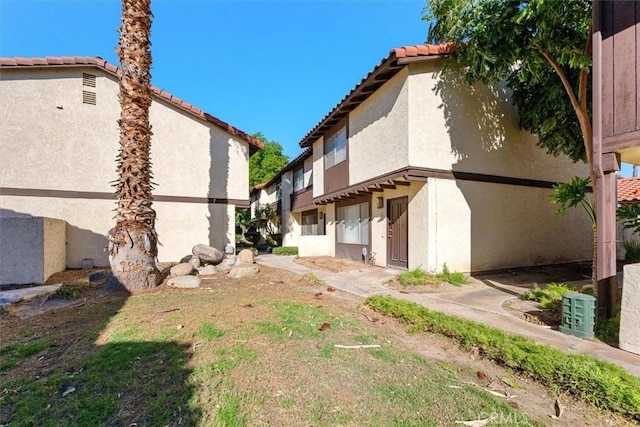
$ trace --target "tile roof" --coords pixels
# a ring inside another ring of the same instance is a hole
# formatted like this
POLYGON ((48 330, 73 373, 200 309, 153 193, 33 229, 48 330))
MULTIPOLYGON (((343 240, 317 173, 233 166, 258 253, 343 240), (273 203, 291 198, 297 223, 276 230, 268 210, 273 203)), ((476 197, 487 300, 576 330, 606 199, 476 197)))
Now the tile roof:
POLYGON ((307 147, 349 112, 354 109, 410 62, 414 62, 445 57, 455 51, 455 46, 451 43, 435 45, 429 44, 405 46, 391 49, 389 55, 384 58, 328 113, 324 116, 316 126, 304 136, 298 144, 302 147, 307 147))
MULTIPOLYGON (((23 67, 57 67, 80 66, 94 66, 104 70, 113 75, 117 76, 119 68, 99 57, 65 56, 61 57, 28 58, 18 57, 0 57, 0 68, 23 67)), ((160 99, 164 100, 185 111, 199 118, 209 122, 229 133, 249 143, 251 148, 251 152, 263 148, 264 144, 258 139, 213 116, 159 88, 152 86, 153 94, 160 99)))
POLYGON ((626 178, 618 177, 617 182, 618 203, 640 202, 640 178, 637 177, 633 178, 626 178))

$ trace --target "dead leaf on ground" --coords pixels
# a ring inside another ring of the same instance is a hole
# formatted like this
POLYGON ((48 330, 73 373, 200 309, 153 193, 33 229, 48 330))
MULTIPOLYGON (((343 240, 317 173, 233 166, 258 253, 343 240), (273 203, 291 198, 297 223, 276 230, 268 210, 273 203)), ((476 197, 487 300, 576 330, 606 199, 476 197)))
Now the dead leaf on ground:
POLYGON ((481 371, 477 371, 477 375, 478 379, 483 380, 487 378, 488 376, 485 372, 481 371))
POLYGON ((481 427, 486 426, 489 422, 493 421, 494 416, 487 417, 489 418, 467 421, 455 421, 456 424, 462 424, 466 426, 473 427, 481 427))
POLYGON ((337 289, 331 286, 330 285, 327 289, 328 292, 335 292, 337 289))
POLYGON ((320 298, 322 296, 322 292, 318 292, 320 293, 315 293, 314 296, 316 298, 320 298))
POLYGON ((249 303, 242 306, 244 308, 252 308, 255 306, 251 303, 249 303))
POLYGON ((330 328, 332 326, 328 323, 326 322, 322 324, 319 329, 320 331, 324 331, 330 328))

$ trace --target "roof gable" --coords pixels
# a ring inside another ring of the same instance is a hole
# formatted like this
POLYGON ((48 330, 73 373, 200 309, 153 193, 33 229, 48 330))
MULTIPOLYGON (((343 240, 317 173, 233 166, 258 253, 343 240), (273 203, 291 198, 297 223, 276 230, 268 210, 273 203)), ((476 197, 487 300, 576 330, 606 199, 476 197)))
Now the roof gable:
MULTIPOLYGON (((65 56, 61 57, 28 58, 18 57, 0 57, 0 68, 19 68, 62 67, 93 66, 118 77, 119 67, 112 64, 99 57, 65 56)), ((245 141, 249 144, 251 153, 263 148, 264 144, 258 139, 213 116, 190 104, 157 87, 151 86, 152 92, 157 98, 168 102, 172 105, 198 118, 213 124, 230 134, 235 136, 245 141)))
POLYGON ((431 45, 431 44, 407 46, 391 49, 390 53, 377 65, 328 113, 322 119, 314 128, 305 135, 299 143, 300 147, 308 147, 346 115, 353 110, 400 71, 404 67, 409 63, 441 58, 445 57, 455 51, 454 44, 448 43, 447 44, 431 45))

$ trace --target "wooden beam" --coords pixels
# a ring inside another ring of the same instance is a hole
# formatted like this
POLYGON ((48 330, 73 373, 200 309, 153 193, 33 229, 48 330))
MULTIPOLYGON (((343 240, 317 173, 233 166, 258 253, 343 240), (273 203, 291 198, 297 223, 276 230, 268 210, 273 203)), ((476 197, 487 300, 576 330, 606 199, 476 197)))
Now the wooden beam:
POLYGON ((401 186, 410 186, 411 184, 410 182, 406 181, 393 180, 392 182, 396 185, 401 186))
POLYGON ((372 192, 383 192, 384 190, 380 188, 378 188, 374 186, 370 186, 366 188, 368 189, 368 190, 372 192))
POLYGON ((377 184, 378 187, 385 189, 396 189, 396 186, 392 184, 388 184, 382 183, 381 184, 377 184))

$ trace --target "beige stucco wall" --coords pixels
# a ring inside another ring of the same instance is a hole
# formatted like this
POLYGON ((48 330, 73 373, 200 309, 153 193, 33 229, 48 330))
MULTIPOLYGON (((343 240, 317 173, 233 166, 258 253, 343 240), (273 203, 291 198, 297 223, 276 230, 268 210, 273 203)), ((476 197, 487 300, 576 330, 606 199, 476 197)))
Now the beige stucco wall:
POLYGON ((517 110, 511 103, 508 90, 498 86, 490 87, 480 84, 471 87, 467 85, 461 72, 444 75, 440 72, 443 61, 410 64, 409 69, 408 83, 409 125, 409 165, 440 169, 552 181, 565 181, 574 176, 588 176, 587 165, 572 162, 566 157, 553 157, 535 145, 537 138, 520 128, 517 110))
POLYGON ((323 256, 328 254, 328 243, 327 236, 323 235, 307 235, 305 236, 299 236, 298 241, 298 254, 300 257, 315 256, 323 256))
MULTIPOLYGON (((103 197, 113 192, 109 182, 116 179, 115 162, 118 149, 118 120, 120 112, 117 79, 107 73, 91 67, 79 68, 20 69, 2 70, 0 77, 0 145, 3 154, 0 159, 0 185, 27 189, 81 191, 102 193, 103 197), (82 90, 95 91, 97 100, 95 106, 82 103, 82 90), (96 89, 82 86, 82 72, 96 75, 96 89)), ((165 196, 211 198, 248 199, 248 144, 206 121, 198 119, 156 98, 151 106, 153 181, 157 184, 154 195, 165 196)), ((0 197, 2 208, 12 212, 64 219, 67 223, 67 261, 69 267, 78 268, 83 258, 92 258, 98 266, 107 265, 105 234, 115 224, 113 218, 114 201, 85 198, 18 197, 5 195, 0 197)), ((158 213, 157 229, 163 246, 159 247, 159 261, 179 260, 196 243, 224 245, 234 233, 233 208, 224 204, 155 202, 154 207, 158 213)))
POLYGON ((509 185, 438 179, 430 179, 428 183, 429 199, 429 268, 440 271, 445 262, 454 271, 480 271, 490 269, 569 262, 590 259, 592 238, 590 224, 586 215, 578 209, 568 210, 563 218, 555 214, 556 207, 548 201, 552 190, 509 185))
POLYGON ((65 270, 66 266, 66 222, 62 220, 53 218, 42 218, 43 236, 43 244, 44 242, 42 257, 43 255, 43 278, 45 282, 52 274, 65 270))
POLYGON ((409 161, 408 142, 408 100, 407 69, 405 68, 385 84, 349 114, 348 138, 349 180, 350 184, 355 184, 385 173, 407 166, 409 161))
POLYGON ((312 177, 313 185, 313 197, 317 197, 321 196, 324 192, 324 139, 325 138, 321 137, 317 140, 313 142, 312 148, 313 152, 312 156, 313 168, 313 173, 312 177))

